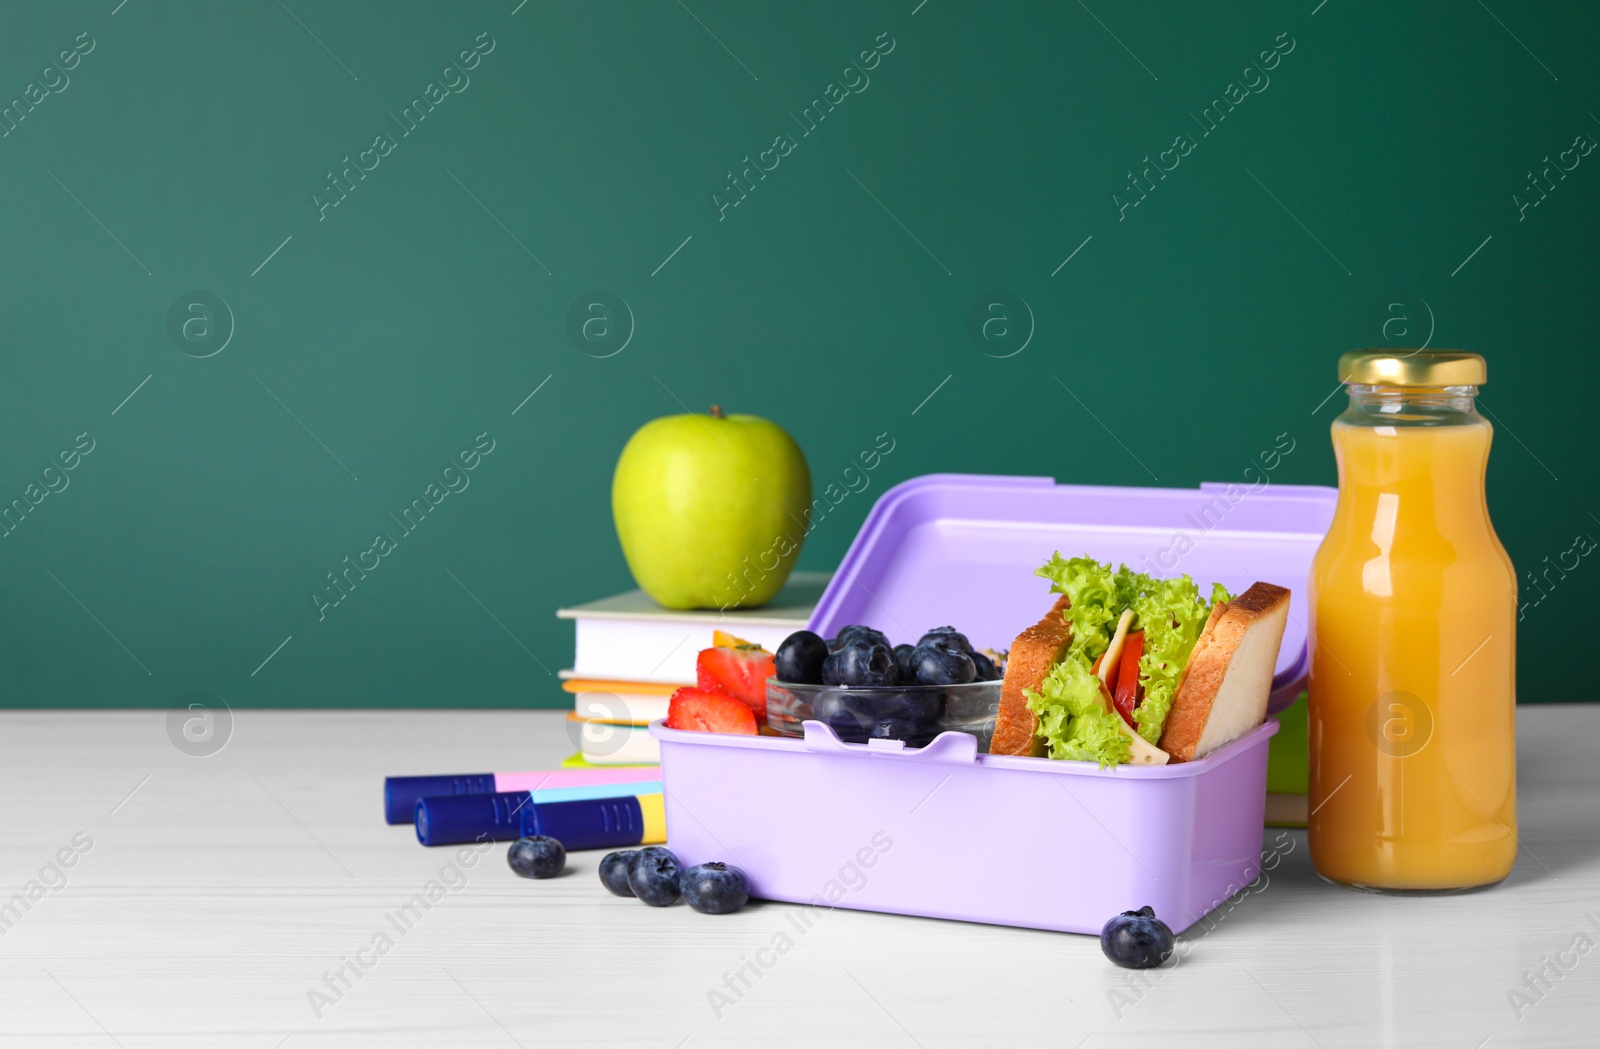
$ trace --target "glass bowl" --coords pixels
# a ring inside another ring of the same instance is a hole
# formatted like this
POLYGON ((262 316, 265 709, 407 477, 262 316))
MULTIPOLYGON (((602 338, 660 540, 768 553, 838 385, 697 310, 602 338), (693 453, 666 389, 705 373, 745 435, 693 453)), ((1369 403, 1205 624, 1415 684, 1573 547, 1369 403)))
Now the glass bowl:
POLYGON ((781 736, 803 736, 802 721, 815 720, 828 724, 844 742, 863 743, 872 738, 899 739, 914 747, 924 746, 942 731, 963 731, 978 737, 980 752, 986 752, 993 732, 1001 691, 1001 681, 978 681, 957 685, 835 686, 789 683, 772 678, 767 681, 768 726, 781 736))

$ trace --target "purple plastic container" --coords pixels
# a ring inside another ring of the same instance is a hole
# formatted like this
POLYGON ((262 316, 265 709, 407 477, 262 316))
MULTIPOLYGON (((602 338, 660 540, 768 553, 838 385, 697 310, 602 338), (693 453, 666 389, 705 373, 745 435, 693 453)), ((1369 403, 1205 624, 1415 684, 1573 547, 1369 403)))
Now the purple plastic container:
POLYGON ((1278 723, 1270 721, 1199 761, 1163 766, 1102 769, 1091 763, 977 754, 975 736, 948 731, 920 750, 892 740, 847 745, 821 722, 805 722, 805 739, 678 731, 656 721, 649 730, 660 740, 669 845, 686 866, 720 859, 745 869, 755 898, 1093 934, 1113 915, 1149 904, 1178 933, 1257 877, 1265 801, 1267 744, 1278 723))
MULTIPOLYGON (((1148 904, 1178 933, 1253 880, 1259 871, 1268 742, 1278 725, 1273 720, 1198 761, 1155 767, 1100 768, 1090 763, 979 754, 974 736, 947 731, 920 750, 892 740, 848 745, 819 722, 805 722, 803 739, 676 731, 656 721, 649 731, 660 740, 669 844, 686 865, 722 859, 745 868, 757 898, 1094 934, 1111 915, 1148 904)), ((1337 493, 1324 487, 1203 485, 1199 490, 1058 486, 1049 478, 930 475, 897 485, 878 500, 812 616, 810 627, 827 637, 847 623, 863 622, 905 641, 946 622, 962 629, 976 646, 1004 648, 1052 604, 1047 582, 1031 574, 1053 552, 1088 555, 1166 576, 1186 571, 1204 586, 1216 580, 1237 593, 1259 578, 1295 591, 1273 689, 1274 709, 1289 703, 1304 685, 1306 662, 1302 592, 1312 556, 1330 520, 1337 493)))

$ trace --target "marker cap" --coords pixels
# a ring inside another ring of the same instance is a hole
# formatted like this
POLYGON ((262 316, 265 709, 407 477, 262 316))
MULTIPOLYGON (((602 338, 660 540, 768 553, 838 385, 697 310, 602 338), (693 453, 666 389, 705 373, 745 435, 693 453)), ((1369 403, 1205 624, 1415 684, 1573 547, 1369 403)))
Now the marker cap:
POLYGON ((414 810, 415 827, 418 840, 425 846, 451 845, 484 841, 508 841, 523 836, 524 813, 534 808, 528 791, 425 797, 417 801, 414 810))
POLYGON ((385 779, 385 821, 390 824, 404 824, 413 822, 417 803, 421 798, 450 795, 469 795, 493 793, 496 789, 495 775, 491 773, 448 776, 392 776, 385 779))

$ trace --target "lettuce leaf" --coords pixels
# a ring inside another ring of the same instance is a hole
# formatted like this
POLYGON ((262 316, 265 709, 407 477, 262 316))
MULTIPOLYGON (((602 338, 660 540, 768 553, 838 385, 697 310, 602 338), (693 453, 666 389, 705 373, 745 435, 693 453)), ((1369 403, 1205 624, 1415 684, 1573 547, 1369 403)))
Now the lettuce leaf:
POLYGON ((1085 654, 1089 663, 1099 656, 1109 644, 1108 625, 1114 623, 1128 603, 1126 580, 1121 581, 1124 589, 1119 593, 1119 579, 1109 566, 1086 557, 1065 559, 1058 552, 1034 574, 1051 580, 1053 593, 1066 595, 1070 601, 1064 617, 1073 630, 1068 652, 1085 654))
POLYGON ((1086 557, 1065 559, 1057 552, 1036 574, 1051 580, 1053 592, 1068 596, 1069 606, 1063 614, 1072 631, 1065 655, 1040 684, 1038 691, 1025 691, 1030 710, 1040 719, 1037 734, 1044 740, 1049 757, 1059 759, 1094 760, 1103 766, 1126 763, 1131 745, 1111 720, 1118 716, 1104 711, 1100 704, 1100 684, 1090 667, 1109 645, 1109 625, 1119 617, 1131 593, 1109 566, 1086 557))
POLYGON ((1104 710, 1099 703, 1100 681, 1092 674, 1088 660, 1070 655, 1054 667, 1041 683, 1038 691, 1025 690, 1029 708, 1039 717, 1038 734, 1045 740, 1048 756, 1054 759, 1093 760, 1104 766, 1122 764, 1129 760, 1132 742, 1116 726, 1119 715, 1104 710))
MULTIPOLYGON (((1126 607, 1135 610, 1134 629, 1145 630, 1145 649, 1139 665, 1146 696, 1134 713, 1138 734, 1152 745, 1157 745, 1175 693, 1178 678, 1212 609, 1189 575, 1162 581, 1121 565, 1116 569, 1087 557, 1065 559, 1057 552, 1035 573, 1052 581, 1052 591, 1069 597, 1065 618, 1073 633, 1065 654, 1036 690, 1026 691, 1029 709, 1039 718, 1038 734, 1052 759, 1096 760, 1103 767, 1127 762, 1132 744, 1117 726, 1121 716, 1102 707, 1099 681, 1090 668, 1108 646, 1112 626, 1126 607)), ((1211 602, 1230 600, 1227 590, 1216 584, 1211 602)))
POLYGON ((1221 584, 1214 584, 1211 603, 1202 599, 1197 584, 1186 574, 1170 580, 1155 580, 1145 575, 1143 592, 1133 603, 1137 626, 1145 631, 1145 646, 1140 661, 1140 679, 1146 695, 1133 713, 1139 735, 1153 745, 1158 743, 1175 694, 1180 673, 1190 656, 1215 602, 1232 600, 1221 584))

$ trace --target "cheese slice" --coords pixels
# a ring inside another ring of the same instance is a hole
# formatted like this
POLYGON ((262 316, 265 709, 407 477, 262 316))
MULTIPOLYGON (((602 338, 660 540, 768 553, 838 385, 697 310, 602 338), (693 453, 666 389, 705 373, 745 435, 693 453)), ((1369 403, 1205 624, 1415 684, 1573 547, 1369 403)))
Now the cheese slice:
POLYGON ((1169 764, 1170 754, 1149 743, 1134 730, 1110 704, 1102 692, 1101 701, 1102 707, 1113 715, 1120 731, 1129 738, 1131 745, 1129 763, 1139 765, 1155 766, 1169 764))
POLYGON ((1130 608, 1122 613, 1109 646, 1102 657, 1098 676, 1102 686, 1099 695, 1100 706, 1103 711, 1111 714, 1118 728, 1130 741, 1130 764, 1150 766, 1165 765, 1170 761, 1170 754, 1144 740, 1116 711, 1109 699, 1110 677, 1120 662, 1127 635, 1134 619, 1134 611, 1130 608))
POLYGON ((1099 679, 1107 691, 1111 691, 1111 675, 1115 673, 1121 660, 1125 640, 1134 618, 1134 611, 1130 608, 1124 610, 1119 620, 1110 643, 1100 662, 1099 679))
POLYGON ((1098 676, 1102 686, 1098 705, 1117 722, 1117 729, 1128 738, 1128 764, 1165 764, 1171 761, 1171 755, 1142 737, 1122 717, 1110 703, 1110 692, 1117 687, 1117 668, 1122 662, 1122 647, 1128 640, 1128 630, 1133 624, 1133 608, 1123 609, 1122 618, 1117 620, 1117 631, 1110 638, 1110 644, 1101 660, 1098 676))

